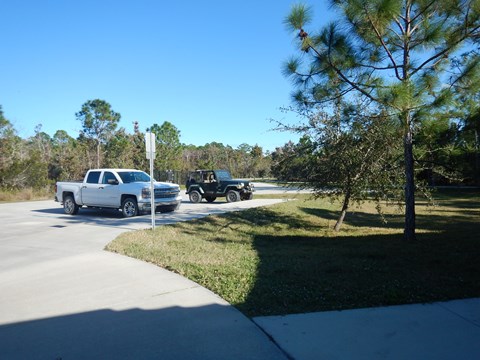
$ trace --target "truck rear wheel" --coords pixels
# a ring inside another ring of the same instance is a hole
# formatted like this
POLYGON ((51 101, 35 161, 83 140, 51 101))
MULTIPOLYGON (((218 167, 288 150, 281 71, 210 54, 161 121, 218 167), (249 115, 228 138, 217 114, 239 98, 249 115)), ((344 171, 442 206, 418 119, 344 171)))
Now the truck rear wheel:
POLYGON ((226 195, 226 198, 227 202, 236 202, 240 200, 240 195, 238 191, 233 190, 229 190, 226 195))
POLYGON ((74 196, 68 195, 64 198, 63 206, 64 208, 64 212, 69 215, 74 215, 78 213, 79 207, 76 203, 73 197, 74 196))
POLYGON ((136 216, 138 212, 138 207, 136 199, 132 198, 133 197, 128 197, 123 200, 121 209, 122 211, 123 216, 127 218, 136 216))

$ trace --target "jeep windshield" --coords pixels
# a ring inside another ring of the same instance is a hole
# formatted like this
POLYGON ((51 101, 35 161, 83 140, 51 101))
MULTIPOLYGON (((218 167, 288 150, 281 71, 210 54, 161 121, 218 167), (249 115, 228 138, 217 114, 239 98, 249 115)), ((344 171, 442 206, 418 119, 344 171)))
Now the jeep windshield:
POLYGON ((144 172, 140 171, 125 171, 121 172, 118 172, 118 174, 122 180, 123 183, 144 182, 150 182, 150 176, 144 172))
POLYGON ((217 170, 215 171, 217 178, 217 180, 231 180, 231 176, 229 172, 226 170, 217 170))

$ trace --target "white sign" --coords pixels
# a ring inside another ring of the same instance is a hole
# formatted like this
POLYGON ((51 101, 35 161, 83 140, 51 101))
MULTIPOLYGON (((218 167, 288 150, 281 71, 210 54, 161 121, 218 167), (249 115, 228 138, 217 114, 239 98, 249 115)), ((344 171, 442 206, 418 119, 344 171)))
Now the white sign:
POLYGON ((154 159, 155 157, 156 153, 156 137, 155 133, 149 132, 148 131, 145 135, 146 156, 147 159, 150 159, 150 155, 151 153, 154 159))
POLYGON ((150 163, 150 184, 151 212, 152 230, 155 230, 155 196, 153 178, 153 160, 155 157, 155 142, 156 138, 155 133, 148 132, 145 134, 146 156, 150 163))

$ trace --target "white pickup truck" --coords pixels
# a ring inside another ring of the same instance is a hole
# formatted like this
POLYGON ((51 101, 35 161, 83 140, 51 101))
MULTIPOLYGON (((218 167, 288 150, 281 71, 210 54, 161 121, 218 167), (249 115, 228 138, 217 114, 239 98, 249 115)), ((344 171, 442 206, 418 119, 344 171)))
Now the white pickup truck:
MULTIPOLYGON (((150 183, 150 176, 143 171, 130 169, 92 169, 87 172, 83 182, 57 182, 55 188, 55 201, 62 203, 66 214, 75 215, 82 206, 97 208, 107 208, 120 209, 125 217, 132 217, 142 213, 151 212, 150 183)), ((171 212, 179 208, 181 202, 181 198, 179 185, 170 183, 154 182, 155 204, 155 211, 166 212, 171 212)))

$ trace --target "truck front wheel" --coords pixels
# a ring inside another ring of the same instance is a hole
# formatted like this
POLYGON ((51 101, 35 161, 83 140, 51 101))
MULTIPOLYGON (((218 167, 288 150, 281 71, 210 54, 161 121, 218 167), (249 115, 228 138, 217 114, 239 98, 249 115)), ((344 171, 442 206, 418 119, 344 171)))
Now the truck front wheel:
POLYGON ((64 208, 64 212, 69 215, 74 215, 78 213, 79 207, 76 203, 73 197, 74 196, 68 195, 64 198, 64 202, 63 204, 64 208))
POLYGON ((121 209, 122 211, 123 216, 127 218, 136 216, 138 212, 138 207, 136 199, 129 197, 123 200, 121 209))

